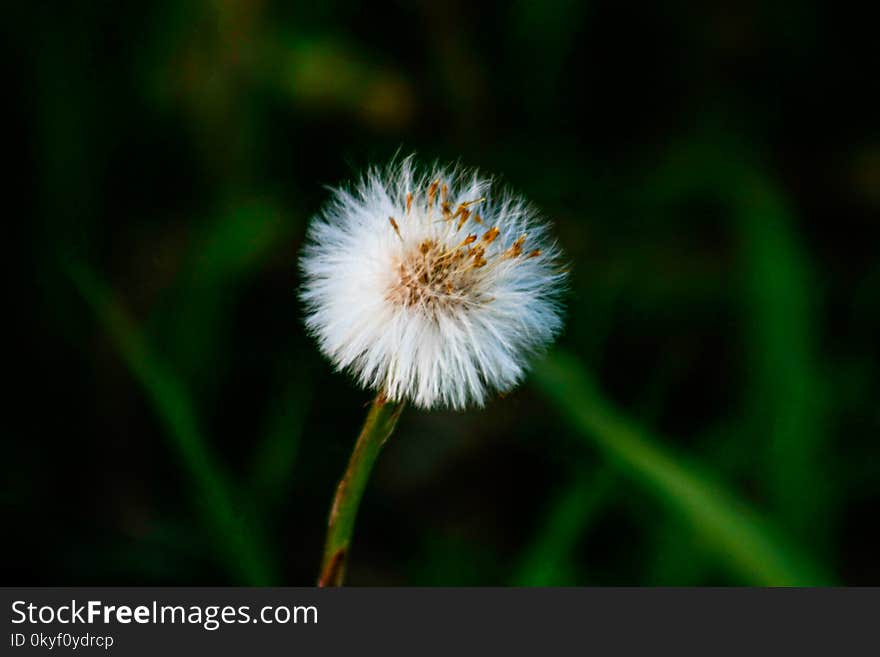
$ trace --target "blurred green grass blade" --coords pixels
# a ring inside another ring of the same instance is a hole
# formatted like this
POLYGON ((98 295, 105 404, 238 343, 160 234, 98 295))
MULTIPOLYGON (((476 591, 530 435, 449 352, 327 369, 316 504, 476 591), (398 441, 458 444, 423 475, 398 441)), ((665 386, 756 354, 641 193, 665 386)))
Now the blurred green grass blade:
POLYGON ((407 565, 410 573, 409 581, 418 586, 439 587, 462 586, 494 586, 503 581, 504 574, 500 572, 503 561, 496 548, 488 541, 478 539, 456 531, 443 531, 429 530, 417 536, 422 544, 415 547, 412 557, 407 565))
POLYGON ((179 458, 188 476, 198 508, 216 537, 230 572, 240 581, 252 585, 266 585, 274 582, 273 571, 265 550, 240 513, 231 487, 201 434, 187 392, 173 374, 160 363, 156 355, 152 353, 131 319, 114 299, 111 290, 83 265, 70 265, 68 270, 76 286, 95 313, 110 337, 116 349, 146 393, 165 428, 170 445, 179 458))
POLYGON ((721 562, 746 583, 756 585, 786 586, 826 584, 829 580, 817 567, 784 542, 762 518, 731 494, 718 482, 700 471, 698 467, 675 455, 651 436, 616 413, 602 398, 578 362, 571 356, 557 352, 547 358, 535 373, 538 384, 576 431, 599 448, 625 473, 652 492, 673 511, 692 523, 703 539, 713 547, 721 562))
POLYGON ((696 532, 694 527, 676 519, 665 517, 662 521, 662 525, 654 528, 654 544, 653 557, 647 564, 646 573, 642 576, 640 584, 648 586, 699 586, 717 582, 718 575, 717 559, 713 558, 711 549, 704 541, 694 540, 696 532))
POLYGON ((260 506, 263 517, 273 517, 272 512, 287 492, 292 476, 308 407, 311 399, 310 389, 300 380, 296 380, 285 388, 275 401, 265 435, 257 447, 250 478, 252 497, 260 506))
POLYGON ((214 286, 238 279, 251 272, 265 262, 265 255, 288 234, 292 224, 285 221, 280 209, 267 199, 255 199, 235 202, 206 227, 194 249, 193 278, 199 286, 214 286))
POLYGON ((758 458, 762 482, 766 483, 773 509, 786 529, 812 546, 827 549, 835 502, 833 484, 827 473, 827 428, 828 410, 817 335, 818 277, 796 233, 797 223, 784 194, 765 165, 759 148, 749 141, 717 131, 710 137, 696 133, 671 151, 666 162, 643 187, 660 206, 690 196, 710 194, 731 210, 742 245, 743 293, 744 298, 743 319, 747 356, 746 407, 741 435, 754 438, 750 441, 740 439, 758 458))
POLYGON ((542 528, 537 532, 535 542, 528 548, 512 583, 518 586, 556 586, 574 583, 571 576, 574 549, 585 530, 606 501, 613 489, 614 476, 607 467, 597 472, 579 473, 575 479, 554 503, 542 528))
POLYGON ((270 252, 285 240, 294 226, 273 203, 264 199, 234 201, 203 225, 190 246, 179 279, 168 298, 159 308, 155 319, 161 339, 180 376, 198 390, 214 386, 219 365, 222 372, 222 363, 216 363, 216 354, 223 351, 223 342, 230 328, 228 317, 243 284, 263 267, 270 252))
POLYGON ((750 383, 748 391, 746 415, 752 424, 752 433, 765 437, 764 479, 769 485, 769 494, 778 515, 789 529, 805 541, 828 543, 830 494, 825 451, 825 408, 822 379, 817 360, 814 312, 816 279, 792 229, 793 220, 781 194, 761 178, 747 180, 739 197, 738 224, 744 243, 745 292, 750 383))

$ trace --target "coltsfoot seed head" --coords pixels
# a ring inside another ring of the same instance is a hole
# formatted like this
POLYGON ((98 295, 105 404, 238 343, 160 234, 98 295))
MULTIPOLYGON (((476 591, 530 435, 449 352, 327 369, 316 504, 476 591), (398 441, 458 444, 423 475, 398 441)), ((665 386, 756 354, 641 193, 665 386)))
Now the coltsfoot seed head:
POLYGON ((381 391, 391 400, 407 400, 422 408, 482 406, 491 390, 503 392, 513 388, 523 377, 529 356, 548 345, 561 328, 560 298, 566 275, 560 266, 560 252, 532 207, 513 193, 495 190, 491 180, 481 177, 478 172, 455 167, 418 171, 411 156, 384 169, 371 168, 353 188, 337 188, 324 210, 312 220, 301 264, 304 280, 301 297, 306 307, 306 324, 322 350, 338 368, 351 372, 362 385, 381 391))

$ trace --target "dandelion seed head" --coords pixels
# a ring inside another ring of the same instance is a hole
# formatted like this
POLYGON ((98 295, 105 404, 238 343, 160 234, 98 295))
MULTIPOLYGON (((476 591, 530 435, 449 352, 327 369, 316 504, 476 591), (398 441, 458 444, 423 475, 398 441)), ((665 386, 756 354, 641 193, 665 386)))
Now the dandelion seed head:
POLYGON ((335 188, 330 201, 311 223, 301 265, 304 281, 301 297, 306 307, 306 327, 317 339, 320 349, 338 368, 352 373, 363 386, 382 391, 389 399, 409 401, 422 408, 448 407, 457 409, 484 404, 491 392, 507 392, 523 379, 530 356, 548 345, 561 329, 560 297, 565 279, 558 248, 534 209, 517 195, 500 190, 478 172, 457 167, 418 170, 411 156, 383 169, 371 169, 351 188, 335 188))

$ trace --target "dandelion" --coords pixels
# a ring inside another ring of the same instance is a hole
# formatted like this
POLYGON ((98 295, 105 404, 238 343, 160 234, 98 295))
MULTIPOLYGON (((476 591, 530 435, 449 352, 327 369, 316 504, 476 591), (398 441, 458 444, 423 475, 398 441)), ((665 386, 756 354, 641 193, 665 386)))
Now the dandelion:
POLYGON ((457 409, 484 404, 490 391, 507 392, 523 378, 530 355, 550 342, 561 326, 558 298, 564 277, 559 266, 559 251, 529 204, 510 193, 495 194, 490 181, 471 171, 437 169, 427 174, 418 174, 410 157, 397 166, 370 171, 354 189, 337 189, 325 210, 313 221, 302 265, 305 281, 302 297, 307 308, 306 326, 316 337, 323 353, 340 369, 351 372, 363 386, 382 392, 389 401, 408 401, 421 408, 451 407, 457 409))
POLYGON ((301 263, 307 328, 317 339, 320 349, 339 369, 351 373, 361 385, 378 392, 333 505, 321 583, 340 583, 357 505, 379 448, 392 430, 404 401, 423 408, 482 406, 491 394, 509 391, 523 379, 531 355, 548 345, 561 328, 560 296, 566 274, 560 267, 560 252, 534 208, 513 193, 496 190, 491 180, 459 167, 418 171, 411 157, 383 169, 371 169, 354 187, 334 189, 332 200, 313 221, 301 263))

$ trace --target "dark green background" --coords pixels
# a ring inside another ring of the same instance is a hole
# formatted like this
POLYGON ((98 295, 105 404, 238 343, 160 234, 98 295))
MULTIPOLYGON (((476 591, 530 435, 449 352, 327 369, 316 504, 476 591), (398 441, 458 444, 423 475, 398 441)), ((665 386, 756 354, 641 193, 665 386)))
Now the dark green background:
POLYGON ((308 584, 316 578, 328 506, 370 397, 333 370, 302 330, 297 259, 308 219, 328 197, 326 189, 399 152, 479 166, 526 195, 551 219, 572 266, 567 325, 558 346, 519 390, 479 411, 457 413, 406 411, 367 490, 352 552, 349 583, 420 585, 575 584, 880 584, 880 405, 880 221, 880 106, 877 101, 877 19, 838 3, 400 2, 20 3, 4 12, 6 182, 7 404, 2 463, 4 584, 308 584))

